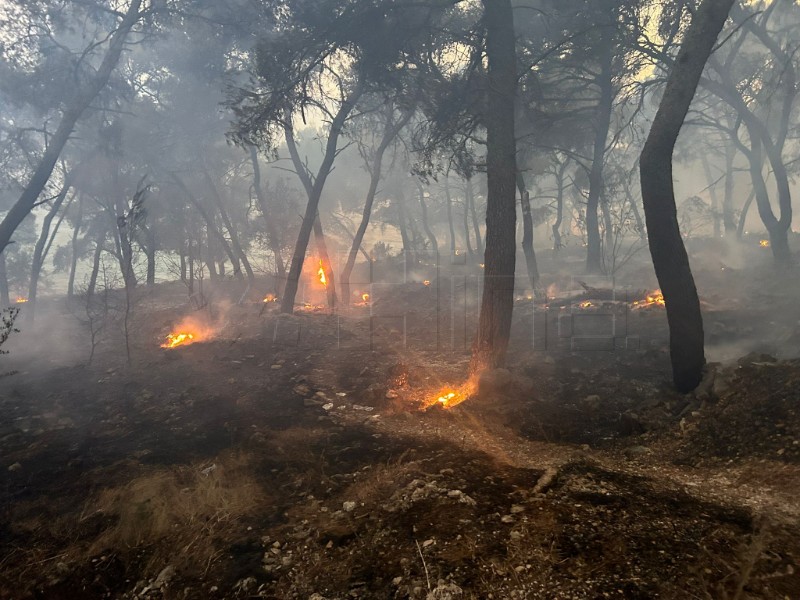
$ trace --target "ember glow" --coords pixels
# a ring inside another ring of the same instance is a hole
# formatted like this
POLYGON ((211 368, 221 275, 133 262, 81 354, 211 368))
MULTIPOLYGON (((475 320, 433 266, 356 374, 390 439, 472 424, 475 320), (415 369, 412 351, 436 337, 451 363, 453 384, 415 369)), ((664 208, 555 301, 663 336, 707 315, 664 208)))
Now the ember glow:
POLYGON ((321 284, 326 288, 328 283, 324 266, 322 259, 319 259, 319 268, 317 272, 318 278, 321 284))
POLYGON ((192 344, 195 340, 195 336, 191 333, 172 333, 167 335, 166 340, 160 347, 170 349, 178 346, 192 344))
POLYGON ((430 280, 424 280, 423 283, 423 285, 428 286, 430 286, 430 280))
POLYGON ((20 296, 15 299, 15 303, 20 304, 29 302, 28 301, 28 299, 20 296))
POLYGON ((584 309, 586 308, 590 308, 594 306, 591 301, 586 300, 588 301, 584 301, 579 304, 579 307, 584 309))
POLYGON ((368 293, 364 293, 362 294, 361 295, 362 301, 365 303, 369 302, 370 296, 368 293))
POLYGON ((770 246, 770 241, 766 239, 763 239, 759 241, 759 246, 765 248, 771 247, 770 246))
POLYGON ((265 296, 262 302, 265 303, 277 302, 278 300, 277 296, 273 294, 270 293, 265 296))

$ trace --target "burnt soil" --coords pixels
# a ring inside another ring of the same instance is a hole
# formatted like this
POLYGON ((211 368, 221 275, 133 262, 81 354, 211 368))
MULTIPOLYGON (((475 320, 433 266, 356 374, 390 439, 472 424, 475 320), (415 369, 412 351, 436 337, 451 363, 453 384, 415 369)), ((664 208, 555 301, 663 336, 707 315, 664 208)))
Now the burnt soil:
MULTIPOLYGON (((797 329, 772 322, 762 302, 766 287, 756 280, 749 306, 731 306, 709 291, 705 314, 710 345, 745 340, 736 323, 763 321, 762 335, 739 359, 712 366, 698 391, 682 396, 670 388, 665 314, 659 307, 627 312, 627 330, 614 335, 613 348, 579 351, 561 335, 565 309, 551 310, 519 300, 509 370, 485 376, 477 393, 454 409, 423 408, 443 385, 463 383, 468 362, 457 308, 433 312, 432 288, 414 282, 375 297, 372 307, 354 307, 333 315, 314 309, 286 318, 256 302, 230 306, 212 337, 169 351, 157 346, 171 325, 192 312, 174 285, 145 292, 137 307, 129 366, 117 340, 109 339, 89 366, 83 333, 73 330, 77 348, 68 359, 54 362, 45 351, 14 347, 3 363, 20 372, 0 381, 0 598, 300 598, 304 599, 387 598, 797 598, 800 587, 800 416, 800 361, 788 357, 797 329)), ((571 315, 620 311, 618 303, 571 315)), ((51 312, 69 315, 54 301, 51 312)))

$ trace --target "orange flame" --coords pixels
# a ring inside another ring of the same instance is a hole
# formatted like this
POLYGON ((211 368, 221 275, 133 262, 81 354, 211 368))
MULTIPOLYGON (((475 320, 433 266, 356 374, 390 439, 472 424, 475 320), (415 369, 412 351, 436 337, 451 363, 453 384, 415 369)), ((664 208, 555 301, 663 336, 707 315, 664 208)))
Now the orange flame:
POLYGON ((24 297, 20 296, 15 299, 15 303, 19 304, 28 302, 28 299, 24 297))
POLYGON ((587 300, 580 303, 579 306, 581 308, 590 308, 593 306, 592 302, 587 300))
POLYGON ((759 246, 765 248, 771 247, 770 246, 770 241, 766 239, 763 239, 759 241, 759 246))
POLYGON ((442 388, 432 399, 426 402, 429 407, 438 405, 446 409, 452 408, 469 399, 471 395, 475 392, 477 386, 476 383, 477 379, 473 376, 465 383, 457 388, 447 387, 442 388))
POLYGON ((657 289, 653 291, 648 293, 643 301, 633 301, 633 308, 640 308, 650 306, 665 306, 665 303, 663 295, 660 289, 657 289))
POLYGON ((278 300, 277 296, 274 296, 276 295, 270 293, 265 296, 262 302, 265 303, 277 302, 278 300))
POLYGON ((193 343, 195 340, 195 336, 191 333, 180 333, 172 334, 172 333, 167 335, 166 340, 160 347, 170 349, 182 345, 187 345, 193 343))
POLYGON ((363 293, 361 296, 362 300, 366 303, 369 302, 370 296, 368 293, 363 293))
POLYGON ((320 283, 326 288, 328 284, 324 265, 322 259, 319 259, 319 268, 317 272, 320 283))
POLYGON ((422 285, 429 286, 431 282, 429 281, 431 280, 424 280, 422 285))

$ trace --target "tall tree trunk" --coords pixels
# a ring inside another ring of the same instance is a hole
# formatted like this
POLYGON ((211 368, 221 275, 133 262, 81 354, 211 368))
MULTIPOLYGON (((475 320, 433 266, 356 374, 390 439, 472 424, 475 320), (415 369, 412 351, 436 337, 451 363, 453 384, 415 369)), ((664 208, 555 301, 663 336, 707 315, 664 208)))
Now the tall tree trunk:
POLYGON ((414 251, 408 230, 404 204, 405 199, 402 190, 398 190, 394 202, 397 208, 398 218, 398 227, 400 231, 403 247, 404 260, 406 272, 412 270, 416 263, 414 251))
POLYGON ((146 239, 145 249, 147 261, 146 282, 146 286, 153 286, 155 283, 156 265, 156 254, 157 252, 155 232, 153 227, 142 226, 143 231, 146 239))
POLYGON ((5 251, 0 251, 0 302, 4 308, 11 304, 10 297, 10 293, 7 274, 6 258, 5 251))
MULTIPOLYGON (((178 175, 174 173, 170 173, 171 178, 186 196, 189 201, 197 210, 205 222, 209 232, 213 233, 214 237, 224 251, 233 266, 235 275, 241 279, 245 276, 238 267, 239 261, 230 246, 228 242, 202 203, 197 199, 183 182, 178 175)), ((191 252, 191 243, 190 246, 190 257, 194 258, 191 252)))
POLYGON ((449 185, 449 172, 444 179, 444 186, 446 205, 446 211, 449 230, 449 250, 451 258, 455 256, 456 250, 455 230, 453 217, 452 202, 449 185))
POLYGON ((78 211, 71 241, 71 255, 69 273, 67 292, 67 297, 71 300, 74 296, 74 287, 78 261, 80 250, 79 234, 82 226, 83 216, 83 194, 80 194, 78 204, 78 211))
POLYGON ((523 224, 522 247, 526 260, 526 264, 528 277, 531 288, 534 292, 537 290, 539 279, 538 267, 533 246, 533 224, 530 204, 529 193, 526 187, 523 174, 519 171, 517 174, 517 186, 519 190, 523 224))
POLYGON ((98 279, 101 257, 104 247, 107 231, 103 228, 99 233, 95 248, 93 255, 92 266, 90 277, 87 288, 87 298, 93 297, 96 291, 97 279, 98 279))
POLYGON ((725 175, 724 193, 722 205, 722 216, 725 235, 730 236, 736 232, 737 226, 734 216, 733 201, 734 179, 734 161, 736 153, 736 149, 731 144, 727 144, 725 152, 725 166, 726 170, 725 175))
POLYGON ((611 42, 608 38, 607 26, 601 27, 602 37, 600 52, 600 73, 597 78, 596 82, 600 89, 600 95, 595 114, 595 120, 594 124, 595 132, 592 163, 589 175, 589 191, 586 208, 587 248, 586 270, 590 273, 600 273, 603 269, 603 264, 598 215, 598 208, 600 201, 604 194, 604 167, 606 147, 613 105, 612 62, 611 42))
MULTIPOLYGON (((206 226, 206 263, 208 267, 210 280, 215 281, 219 279, 220 275, 217 270, 216 264, 217 260, 217 256, 215 249, 214 239, 212 236, 210 227, 206 226)), ((224 270, 221 274, 224 275, 224 270)))
POLYGON ((719 201, 715 186, 717 182, 714 181, 709 162, 705 153, 701 153, 701 161, 708 185, 709 194, 711 199, 711 207, 713 230, 713 238, 718 239, 721 235, 721 212, 719 209, 719 201))
POLYGON ((319 213, 314 221, 313 228, 317 250, 325 272, 326 282, 325 288, 328 307, 332 310, 336 307, 336 294, 335 277, 332 262, 330 258, 325 237, 320 218, 319 213))
POLYGON ((422 185, 417 181, 416 183, 418 191, 418 198, 421 210, 422 218, 422 224, 432 251, 433 256, 438 264, 439 256, 438 242, 429 224, 427 206, 422 185))
POLYGON ((755 197, 755 187, 753 187, 750 192, 743 206, 739 219, 737 227, 736 234, 737 239, 741 240, 743 236, 744 230, 746 223, 747 216, 750 208, 755 197))
POLYGON ((407 110, 401 117, 397 123, 393 123, 394 111, 394 103, 388 103, 385 116, 384 132, 368 168, 370 175, 370 182, 367 192, 361 220, 353 237, 347 260, 341 274, 341 282, 343 301, 348 306, 351 302, 350 279, 355 262, 370 220, 375 197, 382 172, 382 163, 385 152, 400 131, 410 120, 413 110, 407 110))
POLYGON ((55 133, 48 141, 47 147, 20 197, 7 213, 0 224, 0 252, 8 245, 15 230, 33 209, 38 198, 48 181, 59 157, 77 122, 98 94, 106 85, 120 58, 127 35, 140 17, 139 11, 142 0, 132 0, 118 27, 110 37, 109 46, 94 76, 82 86, 63 111, 60 123, 55 133))
POLYGON ((29 326, 33 324, 35 317, 36 304, 38 288, 38 284, 44 259, 44 254, 45 246, 50 235, 50 228, 53 220, 67 197, 71 184, 71 176, 67 175, 63 186, 44 219, 41 231, 34 248, 32 263, 29 282, 28 297, 28 302, 26 306, 25 315, 26 322, 29 326))
POLYGON ((465 241, 467 256, 472 257, 474 253, 471 242, 471 238, 469 217, 470 207, 469 196, 466 190, 468 190, 470 185, 471 185, 469 180, 467 180, 467 188, 465 188, 464 207, 464 217, 463 221, 465 241))
MULTIPOLYGON (((304 165, 295 166, 307 192, 308 200, 295 247, 283 297, 281 303, 281 313, 293 314, 296 296, 311 232, 317 219, 319 203, 325 183, 329 174, 338 151, 338 141, 346 120, 363 92, 363 88, 359 84, 343 101, 331 122, 324 156, 316 177, 309 188, 304 179, 311 179, 304 165)), ((287 115, 286 132, 287 141, 294 140, 291 122, 291 117, 287 115)))
POLYGON ((551 229, 552 229, 554 244, 553 248, 554 252, 558 252, 563 246, 560 230, 563 220, 564 198, 564 175, 569 161, 566 158, 559 166, 556 172, 557 189, 556 202, 556 219, 551 229))
POLYGON ((691 391, 700 383, 705 362, 703 325, 699 299, 679 227, 673 186, 672 157, 675 144, 704 68, 734 0, 704 0, 694 15, 670 73, 662 99, 640 158, 640 176, 650 249, 657 277, 664 296, 670 333, 670 351, 674 384, 681 393, 691 391))
POLYGON ((476 372, 483 368, 500 366, 504 364, 510 336, 513 307, 516 244, 515 239, 516 217, 516 149, 514 109, 517 86, 515 36, 511 0, 483 0, 488 68, 488 104, 491 108, 484 116, 487 138, 486 164, 488 188, 486 218, 486 242, 483 292, 477 334, 473 344, 471 371, 476 372))
POLYGON ((203 174, 207 184, 211 192, 212 197, 216 204, 225 227, 229 234, 233 251, 241 263, 246 273, 248 281, 252 283, 255 278, 252 268, 240 242, 237 231, 233 228, 232 223, 228 215, 223 201, 214 183, 207 170, 203 168, 203 174))
POLYGON ((466 182, 466 202, 471 216, 475 240, 475 252, 482 258, 484 254, 484 249, 477 212, 474 191, 473 193, 472 179, 468 178, 466 182))
POLYGON ((286 271, 284 262, 281 254, 280 241, 275 223, 272 217, 269 203, 263 189, 261 182, 261 171, 256 148, 253 146, 249 146, 249 150, 252 168, 253 168, 254 190, 266 223, 266 230, 269 244, 274 258, 276 269, 276 273, 278 280, 278 295, 281 295, 286 277, 286 271))

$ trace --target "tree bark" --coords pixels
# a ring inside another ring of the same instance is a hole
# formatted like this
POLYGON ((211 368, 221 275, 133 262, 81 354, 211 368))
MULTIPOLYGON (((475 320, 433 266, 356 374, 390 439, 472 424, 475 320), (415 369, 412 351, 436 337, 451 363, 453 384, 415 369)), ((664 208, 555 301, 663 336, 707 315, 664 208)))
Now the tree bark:
MULTIPOLYGON (((331 123, 323 159, 315 179, 310 187, 303 181, 304 177, 310 178, 303 164, 300 169, 295 166, 307 192, 308 200, 295 247, 283 297, 281 303, 281 313, 293 314, 296 296, 311 232, 318 215, 319 203, 325 183, 330 172, 337 153, 338 141, 346 120, 350 114, 362 93, 363 89, 359 83, 356 88, 343 100, 331 123)), ((294 140, 291 122, 291 116, 287 114, 286 131, 287 143, 294 140)))
POLYGON ((248 281, 252 284, 255 278, 252 268, 240 242, 238 234, 234 228, 225 208, 224 203, 214 183, 207 170, 203 168, 203 174, 219 212, 224 225, 228 232, 233 252, 241 262, 247 276, 248 281))
POLYGON ((681 393, 691 391, 700 383, 705 363, 703 325, 699 299, 679 227, 673 186, 672 157, 675 144, 704 68, 734 0, 704 0, 694 15, 669 76, 661 102, 640 158, 640 177, 650 249, 657 277, 664 296, 670 333, 670 352, 674 384, 681 393))
POLYGON ((449 240, 449 250, 451 258, 455 256, 456 250, 455 229, 453 217, 452 202, 449 185, 449 176, 446 175, 444 182, 444 186, 446 206, 446 213, 448 222, 449 240))
POLYGON ((8 282, 5 250, 0 253, 0 302, 4 308, 11 304, 10 299, 9 287, 8 282))
POLYGON ((266 223, 266 228, 269 245, 274 257, 278 282, 278 297, 282 292, 284 283, 286 279, 286 271, 284 262, 282 257, 278 234, 274 221, 271 217, 269 203, 263 190, 261 183, 261 171, 256 148, 253 146, 249 146, 249 151, 253 170, 254 188, 257 199, 266 223))
POLYGON ((708 160, 704 152, 701 156, 701 161, 708 185, 709 193, 711 200, 711 207, 713 230, 713 238, 718 239, 721 235, 721 213, 719 209, 719 202, 717 193, 715 187, 715 183, 708 160))
MULTIPOLYGON (((600 50, 600 73, 597 78, 597 84, 600 89, 600 96, 595 115, 595 132, 592 163, 589 175, 589 191, 586 208, 587 248, 586 268, 588 273, 600 273, 603 269, 603 263, 598 214, 598 206, 603 195, 604 179, 603 175, 607 140, 613 106, 612 61, 610 42, 607 38, 607 33, 603 33, 602 46, 600 50)), ((606 32, 606 27, 602 27, 602 31, 606 32)))
POLYGON ((516 217, 516 147, 514 113, 517 84, 515 38, 512 4, 510 0, 483 0, 488 68, 488 110, 484 116, 487 138, 486 164, 488 188, 486 218, 486 237, 483 290, 477 335, 473 343, 471 367, 472 372, 504 365, 510 335, 513 303, 516 244, 515 239, 516 217))
POLYGON ((744 232, 744 229, 748 212, 755 197, 755 188, 753 187, 744 204, 740 215, 739 220, 737 227, 736 233, 737 239, 741 240, 744 232))
POLYGON ((94 77, 81 87, 71 103, 64 109, 58 128, 54 134, 48 141, 47 147, 22 194, 0 223, 0 252, 8 245, 14 232, 35 206, 36 201, 49 180, 57 161, 77 122, 98 94, 106 85, 120 58, 127 35, 140 17, 139 10, 142 0, 132 0, 116 31, 111 35, 108 49, 94 77))
POLYGON ((531 289, 535 292, 537 289, 539 278, 538 266, 533 246, 533 224, 530 205, 529 193, 526 187, 522 173, 517 173, 517 185, 519 190, 523 224, 522 247, 526 260, 527 273, 531 289))
POLYGON ((103 250, 107 233, 106 229, 101 229, 98 236, 94 253, 93 254, 92 269, 90 273, 90 277, 87 288, 87 297, 90 298, 95 295, 101 257, 103 250))
POLYGON ((726 170, 722 208, 722 216, 725 235, 728 236, 735 234, 737 227, 734 216, 733 203, 734 173, 733 169, 736 150, 732 145, 727 145, 725 155, 725 166, 726 170))
POLYGON ((473 230, 475 238, 475 252, 482 258, 484 254, 484 249, 477 212, 475 198, 473 190, 471 177, 466 180, 466 201, 472 220, 473 230))
POLYGON ((33 324, 35 317, 36 304, 39 280, 44 259, 44 254, 45 246, 49 237, 51 224, 66 198, 69 192, 72 177, 67 174, 63 187, 53 202, 52 206, 46 215, 43 221, 42 229, 35 245, 29 281, 28 298, 28 302, 26 306, 25 315, 26 323, 29 325, 33 324))
POLYGON ((432 254, 438 265, 439 255, 438 242, 429 224, 427 206, 424 195, 424 189, 418 180, 416 183, 418 191, 418 198, 421 210, 422 218, 422 225, 431 246, 432 254))
POLYGON ((80 247, 79 235, 83 219, 83 195, 80 194, 78 204, 78 211, 71 241, 71 254, 67 293, 67 297, 71 300, 74 296, 74 286, 80 247))

